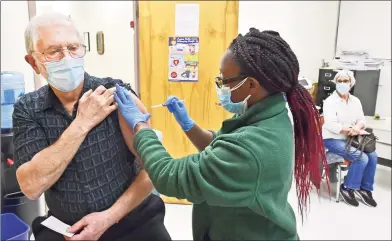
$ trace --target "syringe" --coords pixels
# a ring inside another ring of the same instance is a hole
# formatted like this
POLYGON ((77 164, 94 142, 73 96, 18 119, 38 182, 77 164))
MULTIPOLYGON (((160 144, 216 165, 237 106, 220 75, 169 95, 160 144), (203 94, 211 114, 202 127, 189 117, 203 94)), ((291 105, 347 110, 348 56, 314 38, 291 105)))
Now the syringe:
MULTIPOLYGON (((164 104, 160 104, 156 105, 150 107, 152 108, 156 108, 164 106, 164 104)), ((178 100, 181 102, 185 102, 185 100, 178 100)))

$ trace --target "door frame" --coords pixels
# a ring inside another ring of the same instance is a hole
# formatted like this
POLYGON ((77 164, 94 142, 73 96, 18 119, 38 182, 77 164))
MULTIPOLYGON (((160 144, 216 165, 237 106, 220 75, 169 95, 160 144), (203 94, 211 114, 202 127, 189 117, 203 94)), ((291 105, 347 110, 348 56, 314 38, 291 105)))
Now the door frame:
MULTIPOLYGON (((29 0, 28 2, 27 0, 28 10, 28 14, 29 20, 30 22, 32 18, 36 16, 36 11, 37 13, 36 6, 36 1, 34 0, 29 0)), ((36 72, 32 70, 33 76, 34 86, 34 90, 38 90, 42 85, 41 86, 41 81, 39 76, 36 72)))
POLYGON ((140 1, 137 0, 133 1, 133 11, 134 31, 134 75, 135 91, 138 95, 138 96, 141 100, 140 83, 140 73, 139 69, 140 63, 140 56, 139 51, 140 53, 139 46, 139 2, 140 1))

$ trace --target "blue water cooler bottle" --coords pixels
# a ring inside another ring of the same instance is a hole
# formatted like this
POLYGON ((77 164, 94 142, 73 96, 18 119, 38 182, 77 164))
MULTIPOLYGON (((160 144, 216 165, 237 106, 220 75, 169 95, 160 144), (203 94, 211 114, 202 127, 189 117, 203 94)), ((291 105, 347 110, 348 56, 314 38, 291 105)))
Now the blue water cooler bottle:
POLYGON ((24 78, 23 74, 19 72, 1 72, 1 133, 3 134, 11 132, 12 126, 12 116, 14 105, 19 98, 24 95, 25 91, 25 87, 24 78))

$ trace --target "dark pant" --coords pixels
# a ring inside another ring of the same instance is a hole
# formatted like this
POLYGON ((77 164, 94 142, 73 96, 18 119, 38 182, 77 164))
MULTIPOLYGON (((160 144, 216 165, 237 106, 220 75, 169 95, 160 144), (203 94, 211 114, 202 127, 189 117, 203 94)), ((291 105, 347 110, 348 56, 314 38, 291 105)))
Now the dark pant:
POLYGON ((376 152, 368 153, 357 151, 352 146, 347 152, 345 147, 347 143, 343 140, 331 139, 325 139, 324 142, 325 146, 328 150, 328 151, 336 154, 351 162, 346 178, 344 183, 345 187, 355 190, 359 190, 361 188, 369 191, 373 191, 373 187, 378 158, 376 152))
MULTIPOLYGON (((151 195, 148 201, 142 203, 143 207, 139 207, 121 220, 121 221, 111 227, 103 234, 99 240, 104 241, 109 241, 146 240, 158 241, 165 240, 172 240, 164 225, 165 207, 163 201, 157 195, 151 195)), ((64 241, 65 239, 62 235, 47 228, 40 223, 48 217, 38 217, 33 222, 32 227, 35 240, 40 241, 64 241)), ((49 217, 51 214, 49 211, 49 217)))

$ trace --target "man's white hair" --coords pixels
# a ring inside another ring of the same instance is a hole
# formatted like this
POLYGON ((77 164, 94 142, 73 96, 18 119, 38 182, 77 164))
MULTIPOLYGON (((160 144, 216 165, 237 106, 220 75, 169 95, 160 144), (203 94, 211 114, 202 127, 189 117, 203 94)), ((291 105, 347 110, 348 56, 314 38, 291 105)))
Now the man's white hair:
POLYGON ((335 76, 332 82, 337 83, 337 80, 340 78, 349 78, 350 80, 350 87, 353 87, 355 85, 356 81, 354 75, 355 74, 351 71, 347 69, 342 69, 344 70, 340 70, 335 76))
POLYGON ((62 24, 74 27, 79 37, 80 41, 82 41, 82 36, 76 27, 74 23, 70 18, 70 17, 60 13, 47 13, 33 17, 29 23, 25 31, 25 45, 27 53, 30 54, 35 51, 36 44, 39 39, 39 29, 43 27, 47 27, 55 25, 62 24))

